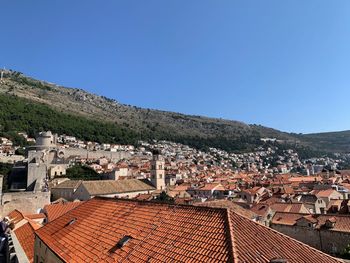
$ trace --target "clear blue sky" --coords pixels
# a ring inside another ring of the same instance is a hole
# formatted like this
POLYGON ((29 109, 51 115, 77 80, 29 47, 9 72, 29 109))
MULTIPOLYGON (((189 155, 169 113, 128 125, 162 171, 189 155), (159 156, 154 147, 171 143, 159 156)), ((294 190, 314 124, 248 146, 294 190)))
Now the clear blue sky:
POLYGON ((10 68, 40 79, 67 86, 80 88, 115 99, 123 103, 144 107, 237 120, 259 124, 291 132, 312 132, 350 129, 350 1, 294 0, 257 1, 239 0, 156 0, 93 1, 1 0, 0 5, 1 32, 0 37, 0 67, 10 68))

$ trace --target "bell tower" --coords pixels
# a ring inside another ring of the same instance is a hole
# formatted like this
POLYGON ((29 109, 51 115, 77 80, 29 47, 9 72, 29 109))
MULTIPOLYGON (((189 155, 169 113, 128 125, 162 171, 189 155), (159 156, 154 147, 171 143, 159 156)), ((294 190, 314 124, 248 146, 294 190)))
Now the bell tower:
POLYGON ((151 180, 152 184, 156 187, 157 190, 166 190, 165 181, 165 162, 163 157, 158 150, 154 150, 156 151, 153 151, 153 158, 151 162, 151 180))

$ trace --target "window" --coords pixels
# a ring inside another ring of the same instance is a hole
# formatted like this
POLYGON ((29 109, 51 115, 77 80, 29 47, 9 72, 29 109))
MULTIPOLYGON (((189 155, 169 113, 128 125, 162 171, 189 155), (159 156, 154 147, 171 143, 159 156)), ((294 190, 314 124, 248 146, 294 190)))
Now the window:
POLYGON ((122 239, 121 238, 117 244, 117 248, 121 248, 128 243, 131 238, 132 240, 132 237, 128 235, 124 236, 122 239))
POLYGON ((77 221, 77 218, 75 218, 71 219, 67 224, 66 222, 65 227, 69 226, 73 224, 77 221))

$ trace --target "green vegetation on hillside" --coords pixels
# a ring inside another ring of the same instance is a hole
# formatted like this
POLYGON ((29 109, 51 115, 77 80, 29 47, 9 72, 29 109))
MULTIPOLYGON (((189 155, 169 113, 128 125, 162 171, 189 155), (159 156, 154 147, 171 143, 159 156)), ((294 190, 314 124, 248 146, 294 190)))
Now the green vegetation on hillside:
MULTIPOLYGON (((15 145, 27 146, 27 141, 21 136, 17 135, 17 132, 27 132, 29 136, 34 137, 39 131, 50 130, 59 134, 68 134, 87 141, 95 141, 101 143, 105 142, 112 143, 131 144, 136 145, 138 140, 149 140, 153 139, 166 140, 182 143, 199 149, 206 150, 210 147, 214 147, 231 152, 251 151, 256 147, 263 144, 260 140, 260 133, 252 131, 248 134, 238 134, 233 138, 221 136, 214 136, 200 137, 202 136, 181 135, 159 125, 152 127, 151 131, 148 130, 135 132, 132 128, 125 127, 119 124, 97 120, 77 115, 61 112, 46 105, 8 94, 0 94, 0 103, 1 107, 0 116, 0 136, 7 137, 14 141, 15 145)), ((291 148, 299 150, 305 157, 316 153, 307 147, 299 147, 295 146, 291 148)), ((291 145, 286 145, 282 148, 287 148, 291 145)))
POLYGON ((0 101, 1 108, 0 115, 0 134, 16 140, 15 144, 24 145, 26 141, 19 136, 16 136, 16 132, 22 131, 27 132, 30 136, 34 137, 38 132, 48 130, 61 134, 68 134, 86 140, 102 142, 133 144, 137 143, 138 135, 131 130, 112 123, 97 121, 79 116, 75 116, 55 110, 46 105, 30 101, 25 99, 10 95, 6 95, 0 94, 0 101))
POLYGON ((3 192, 7 192, 8 190, 8 178, 12 170, 13 166, 13 164, 4 163, 0 163, 0 175, 3 175, 3 181, 2 190, 3 192))
POLYGON ((315 148, 320 150, 327 149, 328 151, 335 152, 350 152, 350 131, 342 131, 340 132, 332 132, 313 134, 308 134, 302 135, 302 139, 310 145, 311 145, 315 148))
MULTIPOLYGON (((22 140, 14 135, 16 131, 24 131, 33 137, 38 131, 51 130, 60 134, 68 134, 84 140, 113 143, 136 144, 138 140, 167 140, 181 143, 204 150, 210 147, 220 148, 229 152, 248 152, 263 144, 260 139, 264 137, 275 138, 285 146, 298 151, 302 156, 308 156, 325 152, 350 152, 350 132, 328 133, 306 135, 282 132, 277 130, 259 125, 248 125, 239 121, 235 121, 156 110, 146 109, 119 103, 115 100, 89 93, 81 89, 66 88, 28 77, 16 71, 8 70, 4 75, 5 80, 0 86, 0 105, 2 110, 0 114, 0 133, 14 140, 22 140)), ((19 141, 18 145, 24 145, 23 141, 19 141)))
POLYGON ((135 132, 131 129, 114 123, 95 120, 81 116, 64 113, 45 105, 12 95, 0 94, 0 104, 2 109, 0 112, 0 134, 15 140, 15 145, 26 145, 25 139, 15 133, 22 131, 26 132, 33 137, 39 132, 45 130, 50 130, 56 133, 63 134, 68 134, 84 140, 90 141, 129 144, 136 144, 138 140, 163 139, 178 142, 202 149, 209 147, 215 147, 230 151, 245 150, 251 150, 261 143, 258 134, 238 137, 234 140, 223 137, 211 137, 205 138, 197 136, 179 136, 174 132, 164 129, 160 126, 154 126, 151 131, 135 132))

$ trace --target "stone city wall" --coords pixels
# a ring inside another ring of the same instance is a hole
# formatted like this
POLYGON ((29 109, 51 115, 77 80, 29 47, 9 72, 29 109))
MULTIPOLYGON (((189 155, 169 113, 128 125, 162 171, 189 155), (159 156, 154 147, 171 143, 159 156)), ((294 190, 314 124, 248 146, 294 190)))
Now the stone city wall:
POLYGON ((7 215, 12 211, 16 209, 20 211, 25 214, 30 214, 37 213, 39 209, 43 208, 45 205, 50 204, 50 192, 15 192, 11 193, 3 193, 1 200, 0 212, 0 216, 3 217, 7 215))
POLYGON ((85 149, 77 148, 66 148, 65 151, 66 158, 70 156, 79 156, 83 158, 90 158, 97 159, 105 157, 109 159, 111 159, 112 162, 116 162, 122 159, 126 159, 130 158, 130 154, 127 152, 116 152, 97 150, 99 151, 89 151, 85 149))
POLYGON ((341 253, 350 242, 350 233, 346 233, 324 229, 320 230, 307 227, 291 226, 272 224, 270 227, 284 234, 296 239, 317 249, 329 254, 337 254, 341 253))

